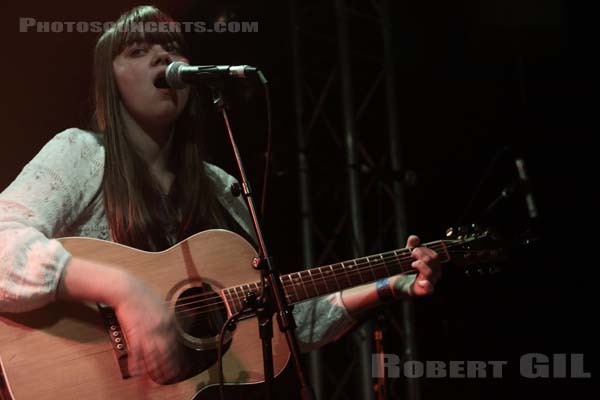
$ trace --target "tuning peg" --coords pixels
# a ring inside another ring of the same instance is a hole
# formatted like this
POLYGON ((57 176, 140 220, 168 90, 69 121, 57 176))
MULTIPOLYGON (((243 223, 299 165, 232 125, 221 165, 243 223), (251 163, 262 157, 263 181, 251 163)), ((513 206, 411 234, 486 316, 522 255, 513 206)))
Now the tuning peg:
POLYGON ((447 228, 446 233, 446 237, 450 238, 451 237, 454 235, 454 228, 450 227, 451 228, 447 228))

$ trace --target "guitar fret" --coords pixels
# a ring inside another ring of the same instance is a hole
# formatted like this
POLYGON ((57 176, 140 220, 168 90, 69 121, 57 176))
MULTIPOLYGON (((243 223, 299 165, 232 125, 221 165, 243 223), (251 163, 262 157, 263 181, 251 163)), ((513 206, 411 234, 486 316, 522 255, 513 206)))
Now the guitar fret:
MULTIPOLYGON (((365 268, 357 263, 358 260, 355 259, 354 262, 355 266, 357 266, 356 270, 358 271, 358 274, 360 278, 360 283, 363 284, 369 281, 369 278, 365 279, 363 273, 369 273, 369 271, 364 271, 365 268)), ((362 259, 360 259, 362 265, 362 260, 364 260, 364 258, 362 259)))
POLYGON ((313 280, 312 275, 309 270, 305 270, 307 271, 302 271, 300 274, 301 277, 303 272, 308 275, 309 280, 310 279, 312 284, 308 285, 306 285, 306 277, 302 277, 302 281, 304 282, 304 286, 306 289, 307 294, 308 292, 308 297, 315 297, 317 294, 315 285, 315 281, 313 280))
POLYGON ((333 268, 333 265, 330 265, 328 266, 330 270, 335 282, 337 286, 337 291, 342 290, 342 287, 340 285, 335 272, 333 268))
POLYGON ((301 275, 299 274, 301 273, 295 273, 296 276, 295 281, 296 284, 301 284, 305 294, 305 299, 309 299, 310 297, 308 293, 305 285, 301 275))
POLYGON ((234 288, 229 288, 230 295, 234 301, 234 306, 232 312, 233 313, 235 313, 239 311, 243 308, 243 305, 241 301, 234 288))
POLYGON ((353 264, 346 267, 348 271, 348 276, 351 282, 351 286, 357 286, 363 283, 360 273, 360 272, 356 266, 357 265, 355 260, 352 261, 353 264))
POLYGON ((314 293, 314 295, 315 297, 320 295, 320 292, 317 281, 319 280, 315 281, 312 271, 309 269, 305 271, 307 272, 307 273, 310 278, 309 286, 312 290, 314 293))
POLYGON ((324 285, 322 274, 321 274, 319 269, 312 269, 310 270, 312 281, 315 287, 315 291, 316 291, 318 296, 322 295, 326 293, 326 289, 324 285))
POLYGON ((226 288, 221 290, 222 296, 223 296, 225 300, 225 304, 227 305, 229 309, 232 309, 233 305, 232 304, 231 299, 228 293, 228 288, 226 288))
POLYGON ((231 312, 233 313, 234 310, 236 306, 235 307, 235 302, 230 292, 230 288, 226 288, 222 290, 222 292, 226 299, 229 306, 231 312))
POLYGON ((325 266, 318 269, 319 273, 321 274, 321 278, 323 282, 325 287, 326 293, 330 293, 334 291, 330 289, 328 283, 329 277, 330 271, 331 273, 330 266, 325 266))
POLYGON ((379 254, 379 256, 385 269, 386 275, 387 277, 392 276, 388 267, 388 263, 389 262, 385 261, 383 254, 379 254))
POLYGON ((236 296, 238 297, 238 302, 239 300, 240 307, 238 311, 242 310, 244 307, 244 303, 243 301, 245 297, 242 289, 240 286, 236 286, 238 287, 235 287, 236 296))
POLYGON ((318 293, 318 291, 314 280, 310 271, 311 270, 307 270, 300 272, 300 274, 303 282, 309 298, 317 297, 318 293), (304 276, 302 275, 304 272, 304 276))
POLYGON ((285 275, 281 277, 282 286, 286 295, 286 297, 289 304, 297 302, 299 298, 297 294, 295 286, 291 280, 291 279, 289 275, 285 275), (289 291, 290 286, 292 290, 293 288, 293 292, 289 291), (293 296, 297 297, 294 300, 293 296), (287 279, 287 284, 285 280, 285 279, 287 279))
POLYGON ((236 311, 237 307, 235 296, 233 296, 231 288, 227 288, 223 290, 226 291, 227 295, 230 300, 230 305, 232 315, 236 311))
POLYGON ((404 258, 400 263, 400 267, 403 272, 407 272, 413 270, 412 266, 411 265, 414 260, 412 258, 412 251, 407 249, 403 249, 404 255, 403 259, 404 258))
POLYGON ((317 288, 319 292, 320 296, 326 294, 330 292, 327 284, 327 280, 323 273, 322 268, 316 268, 318 269, 313 269, 313 272, 314 276, 317 276, 317 288))
POLYGON ((373 277, 373 281, 377 280, 378 278, 375 269, 372 264, 371 259, 370 261, 369 257, 365 257, 365 258, 367 261, 369 267, 368 270, 372 273, 373 277))
POLYGON ((406 272, 405 269, 405 267, 402 261, 401 256, 397 253, 401 250, 394 250, 394 252, 393 252, 396 257, 397 262, 400 272, 406 272))
POLYGON ((344 275, 346 278, 348 282, 347 288, 352 286, 352 282, 349 277, 348 272, 345 265, 344 266, 344 261, 337 265, 341 265, 344 275))

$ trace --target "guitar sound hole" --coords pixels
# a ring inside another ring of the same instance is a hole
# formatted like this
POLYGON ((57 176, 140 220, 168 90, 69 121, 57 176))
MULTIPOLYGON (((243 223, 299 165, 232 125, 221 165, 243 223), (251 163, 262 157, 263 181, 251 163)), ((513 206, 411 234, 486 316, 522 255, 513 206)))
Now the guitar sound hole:
POLYGON ((227 311, 221 297, 207 284, 200 285, 187 289, 180 294, 175 304, 175 318, 180 329, 188 341, 195 342, 200 345, 204 340, 214 338, 219 335, 220 330, 227 319, 227 311))

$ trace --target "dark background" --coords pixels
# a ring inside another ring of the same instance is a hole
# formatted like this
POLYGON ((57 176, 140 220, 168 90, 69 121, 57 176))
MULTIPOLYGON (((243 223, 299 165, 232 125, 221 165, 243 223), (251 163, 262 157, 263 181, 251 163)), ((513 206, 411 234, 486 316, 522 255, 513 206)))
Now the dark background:
MULTIPOLYGON (((471 399, 538 396, 594 398, 594 381, 570 379, 528 380, 518 377, 518 359, 524 353, 585 353, 585 369, 596 374, 595 329, 597 281, 595 168, 597 156, 592 137, 597 133, 597 105, 594 89, 597 28, 592 11, 573 1, 490 1, 483 3, 465 0, 456 2, 395 2, 391 13, 398 92, 398 115, 404 165, 417 179, 406 187, 409 231, 421 235, 425 241, 438 239, 449 225, 481 219, 481 212, 515 176, 511 155, 500 151, 506 147, 525 159, 541 220, 535 227, 543 239, 532 250, 514 257, 499 274, 468 279, 451 267, 433 296, 416 301, 420 358, 427 360, 508 360, 504 380, 429 380, 423 383, 423 398, 459 397, 471 399)), ((1 114, 4 125, 0 150, 0 188, 4 188, 50 137, 70 126, 86 127, 90 114, 89 91, 94 33, 18 33, 19 16, 54 21, 114 21, 121 12, 139 3, 131 1, 104 3, 66 1, 37 3, 25 1, 0 5, 2 13, 3 61, 0 66, 4 92, 1 114)), ((295 134, 293 111, 289 14, 288 2, 161 2, 154 3, 177 19, 209 21, 224 13, 236 20, 259 21, 259 33, 190 35, 194 64, 248 64, 261 66, 270 80, 274 115, 274 166, 265 218, 270 247, 284 272, 301 267, 301 255, 295 134)), ((260 90, 242 85, 232 89, 232 119, 255 191, 260 194, 265 143, 264 100, 260 90)), ((334 189, 341 200, 346 186, 341 153, 324 156, 316 148, 311 162, 315 191, 314 204, 317 220, 328 221, 337 204, 328 203, 325 188, 334 189)), ((516 196, 501 204, 487 220, 510 232, 521 232, 529 223, 521 196, 516 196)), ((342 341, 324 349, 329 368, 328 391, 334 388, 352 344, 342 341)), ((378 144, 378 132, 368 129, 379 119, 376 108, 370 108, 358 128, 363 142, 377 157, 388 150, 378 144)), ((215 116, 213 136, 209 140, 215 162, 236 174, 219 122, 215 116)), ((304 63, 315 66, 307 75, 320 75, 319 65, 335 62, 335 47, 329 48, 303 48, 304 63)), ((317 12, 302 21, 305 28, 334 33, 334 21, 317 12)), ((352 30, 353 46, 366 48, 380 45, 377 36, 358 30, 352 30)), ((381 214, 365 210, 368 241, 377 235, 381 214)), ((393 324, 385 324, 387 351, 398 352, 400 344, 393 324)), ((336 255, 342 259, 350 258, 348 231, 343 230, 336 255)), ((366 70, 355 62, 352 75, 359 90, 369 79, 366 70)), ((389 250, 393 241, 388 239, 368 249, 389 250)), ((386 316, 401 321, 397 307, 391 307, 386 316)), ((365 208, 377 202, 377 195, 365 196, 365 208)), ((394 394, 402 390, 402 379, 391 383, 394 394)), ((312 138, 312 146, 319 148, 319 135, 312 138)), ((352 385, 348 385, 345 398, 352 398, 352 385)), ((339 109, 333 108, 334 118, 341 118, 339 109)), ((363 183, 374 177, 366 171, 363 183)))

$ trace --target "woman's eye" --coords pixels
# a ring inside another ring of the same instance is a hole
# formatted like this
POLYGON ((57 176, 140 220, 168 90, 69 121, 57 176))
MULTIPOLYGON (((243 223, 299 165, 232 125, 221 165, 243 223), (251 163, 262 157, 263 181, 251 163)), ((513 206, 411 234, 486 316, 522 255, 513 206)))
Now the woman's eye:
POLYGON ((133 48, 130 53, 132 56, 136 56, 143 55, 145 52, 145 48, 141 47, 135 47, 137 48, 133 48))
POLYGON ((179 47, 175 44, 166 44, 164 48, 167 52, 174 53, 179 53, 179 47))

